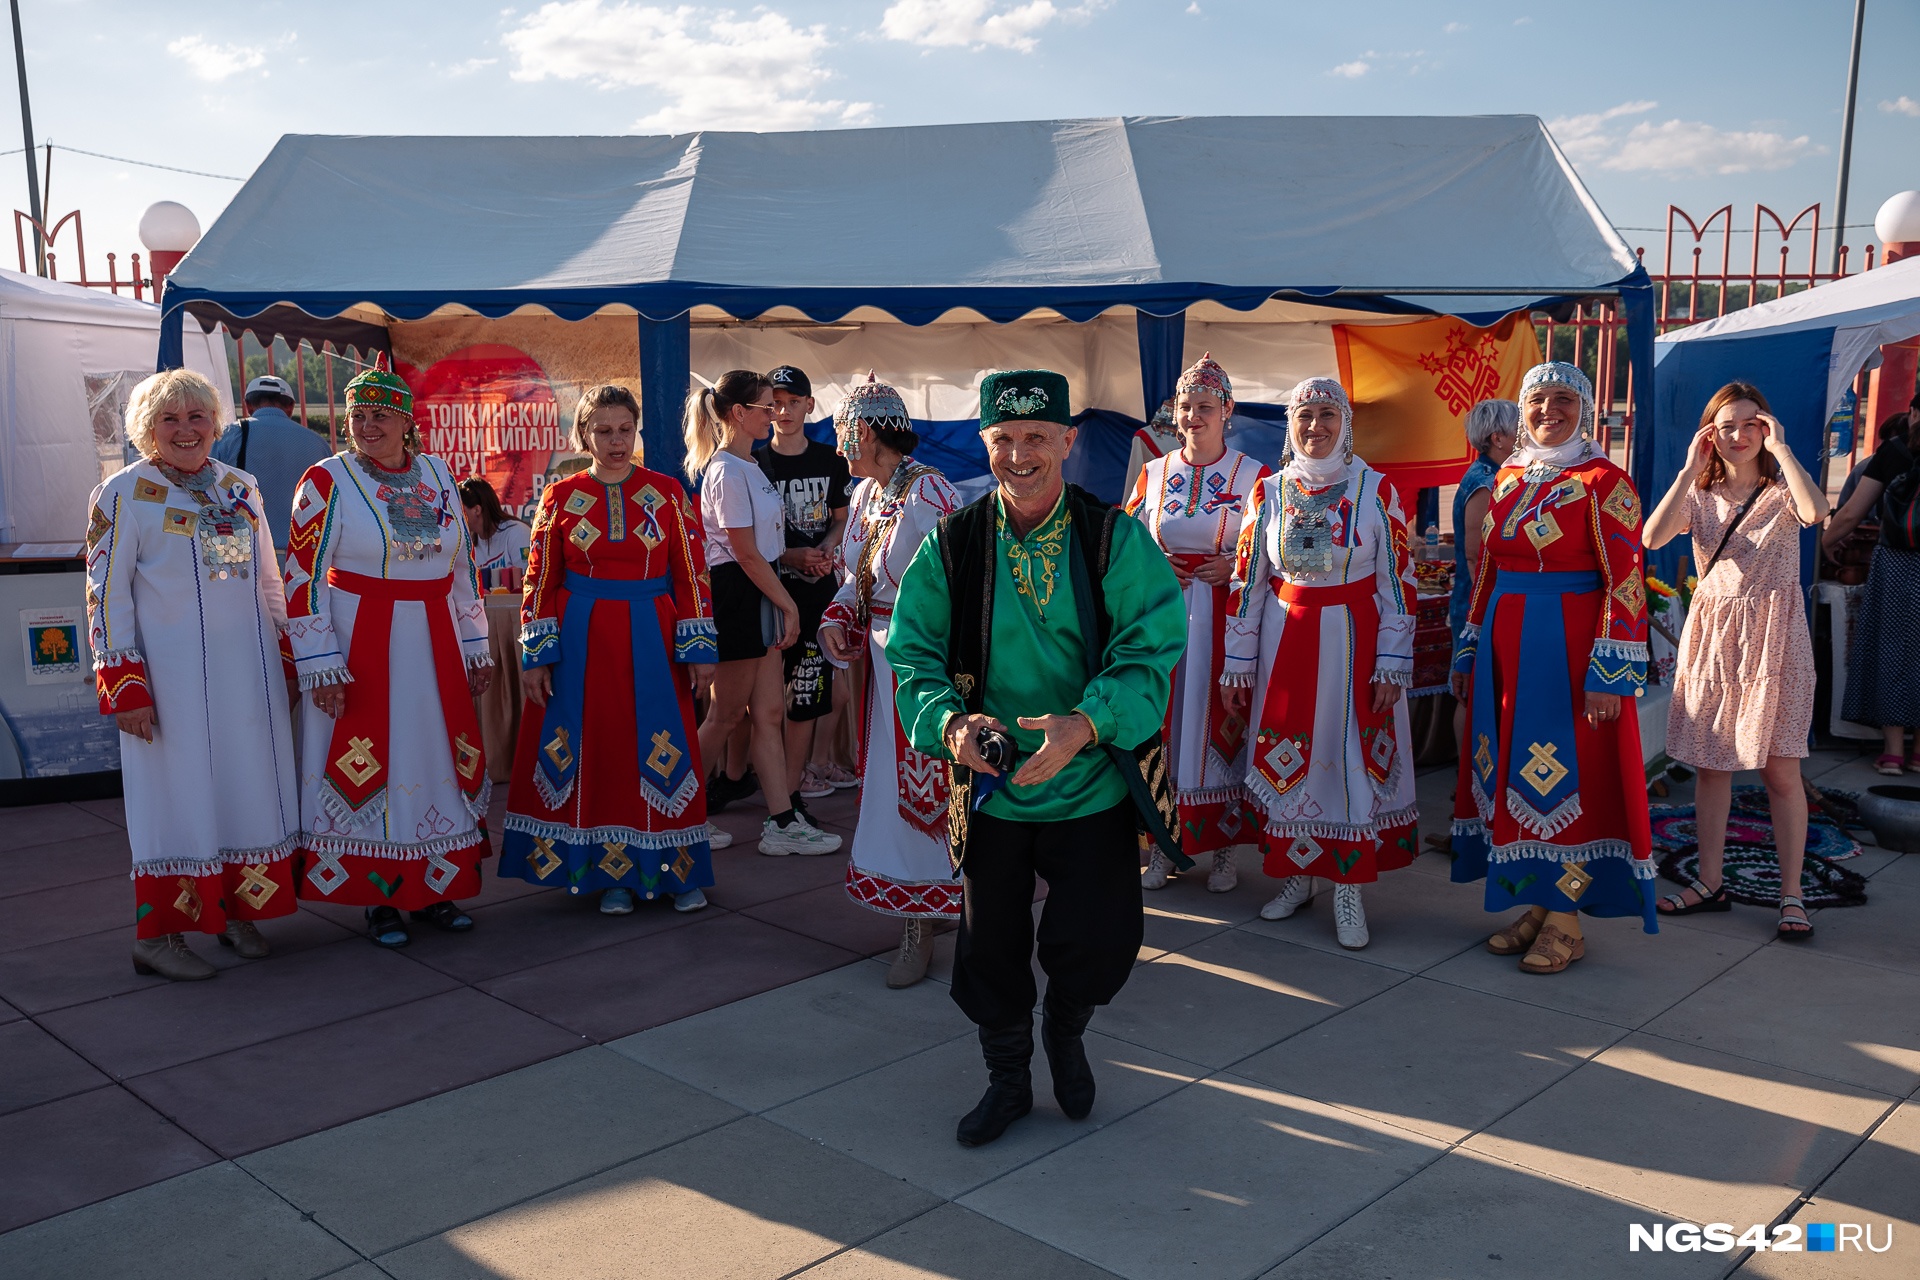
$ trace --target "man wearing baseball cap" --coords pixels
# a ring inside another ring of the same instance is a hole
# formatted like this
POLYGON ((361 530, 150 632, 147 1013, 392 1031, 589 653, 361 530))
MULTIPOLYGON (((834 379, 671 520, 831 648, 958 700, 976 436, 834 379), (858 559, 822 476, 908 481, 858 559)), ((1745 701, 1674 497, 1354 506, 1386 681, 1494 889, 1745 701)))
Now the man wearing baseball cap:
POLYGON ((299 424, 287 413, 296 405, 293 389, 284 379, 270 375, 254 378, 246 387, 244 401, 248 416, 227 427, 210 451, 212 458, 252 475, 258 483, 276 552, 285 553, 295 490, 306 469, 329 456, 326 437, 299 424))

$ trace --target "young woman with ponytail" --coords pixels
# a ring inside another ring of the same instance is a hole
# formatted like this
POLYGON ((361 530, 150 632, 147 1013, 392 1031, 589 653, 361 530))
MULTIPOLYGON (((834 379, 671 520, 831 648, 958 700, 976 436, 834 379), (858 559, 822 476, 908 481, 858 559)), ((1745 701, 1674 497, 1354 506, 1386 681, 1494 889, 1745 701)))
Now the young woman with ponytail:
MULTIPOLYGON (((751 712, 754 768, 761 779, 785 779, 783 669, 780 653, 799 637, 798 609, 772 566, 785 548, 783 505, 778 493, 750 455, 754 444, 769 437, 774 419, 772 384, 758 371, 734 370, 688 396, 683 417, 687 475, 698 480, 720 660, 715 672, 710 709, 698 733, 702 760, 723 761, 726 739, 751 712)), ((832 853, 840 847, 840 838, 817 830, 798 807, 797 793, 777 809, 781 797, 771 793, 759 851, 771 855, 832 853)))

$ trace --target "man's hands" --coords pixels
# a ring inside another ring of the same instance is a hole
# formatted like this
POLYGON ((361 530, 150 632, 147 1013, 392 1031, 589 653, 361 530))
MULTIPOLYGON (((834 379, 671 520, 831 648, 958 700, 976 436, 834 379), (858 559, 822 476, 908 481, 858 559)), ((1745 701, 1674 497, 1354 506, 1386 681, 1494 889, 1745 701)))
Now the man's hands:
POLYGON ((1043 731, 1045 742, 1010 779, 1012 785, 1026 787, 1037 786, 1051 779, 1083 748, 1094 739, 1094 727, 1083 713, 1076 711, 1068 714, 1018 718, 1017 723, 1023 729, 1043 731))
POLYGON ((977 745, 977 738, 981 728, 990 728, 1003 733, 1009 732, 1004 724, 994 717, 976 713, 957 713, 949 717, 943 736, 948 753, 957 762, 975 772, 998 777, 998 771, 990 766, 980 754, 977 745))
POLYGON ((154 707, 149 706, 123 712, 116 713, 115 718, 120 731, 139 738, 148 743, 153 742, 156 720, 154 707))

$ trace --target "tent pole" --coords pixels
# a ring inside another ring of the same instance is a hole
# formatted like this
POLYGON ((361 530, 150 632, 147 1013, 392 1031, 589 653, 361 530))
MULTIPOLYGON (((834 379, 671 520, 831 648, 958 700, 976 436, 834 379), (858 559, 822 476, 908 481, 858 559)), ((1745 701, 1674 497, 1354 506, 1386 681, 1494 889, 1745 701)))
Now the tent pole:
POLYGON ((1831 274, 1838 278, 1840 273, 1850 169, 1851 146, 1853 133, 1864 20, 1864 0, 1856 0, 1852 32, 1850 61, 1843 117, 1842 142, 1838 173, 1831 274))
POLYGON ((45 245, 42 229, 45 221, 42 206, 36 157, 18 0, 10 0, 11 13, 24 142, 23 160, 26 166, 30 216, 33 220, 37 276, 47 276, 45 245))
POLYGON ((641 409, 642 466, 674 476, 681 471, 685 456, 684 442, 679 429, 681 411, 691 376, 690 343, 690 311, 660 322, 641 314, 638 318, 641 409))

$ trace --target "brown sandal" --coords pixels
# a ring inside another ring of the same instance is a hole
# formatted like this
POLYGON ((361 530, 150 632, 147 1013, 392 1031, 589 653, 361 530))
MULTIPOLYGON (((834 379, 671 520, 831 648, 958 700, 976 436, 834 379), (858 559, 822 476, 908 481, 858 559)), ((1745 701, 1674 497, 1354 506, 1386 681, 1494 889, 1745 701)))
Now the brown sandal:
POLYGON ((1554 925, 1544 923, 1533 946, 1518 966, 1523 972, 1542 975, 1556 974, 1567 968, 1571 963, 1584 957, 1584 938, 1574 936, 1554 925), (1536 956, 1543 958, 1547 964, 1530 964, 1526 961, 1536 956))
POLYGON ((1530 910, 1487 939, 1486 946, 1491 953, 1503 956, 1522 955, 1531 948, 1545 917, 1535 917, 1530 910))

